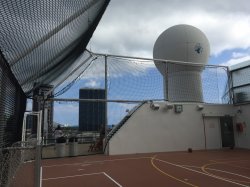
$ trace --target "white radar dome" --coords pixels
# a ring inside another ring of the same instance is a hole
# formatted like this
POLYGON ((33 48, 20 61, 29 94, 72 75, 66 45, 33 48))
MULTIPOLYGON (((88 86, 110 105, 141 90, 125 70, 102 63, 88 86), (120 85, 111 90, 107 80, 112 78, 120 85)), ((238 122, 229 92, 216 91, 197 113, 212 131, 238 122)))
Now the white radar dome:
MULTIPOLYGON (((200 63, 207 64, 210 53, 210 48, 208 39, 202 31, 195 27, 190 25, 180 24, 182 25, 176 25, 171 27, 166 30, 159 36, 154 45, 153 54, 153 59, 162 59, 167 60, 188 62, 195 63, 200 63)), ((156 65, 159 71, 163 74, 164 70, 164 65, 159 62, 155 62, 156 65)))
POLYGON ((204 33, 198 29, 192 26, 188 25, 176 25, 164 31, 158 38, 155 43, 153 51, 153 59, 159 59, 159 61, 153 60, 157 68, 163 76, 164 80, 163 82, 164 90, 164 97, 170 101, 175 102, 203 102, 202 82, 201 75, 203 68, 207 64, 210 52, 210 48, 208 40, 204 33), (190 62, 187 64, 178 64, 173 61, 190 62), (203 64, 200 66, 192 66, 192 64, 198 64, 196 63, 203 64), (167 60, 169 63, 164 63, 160 60, 167 60))

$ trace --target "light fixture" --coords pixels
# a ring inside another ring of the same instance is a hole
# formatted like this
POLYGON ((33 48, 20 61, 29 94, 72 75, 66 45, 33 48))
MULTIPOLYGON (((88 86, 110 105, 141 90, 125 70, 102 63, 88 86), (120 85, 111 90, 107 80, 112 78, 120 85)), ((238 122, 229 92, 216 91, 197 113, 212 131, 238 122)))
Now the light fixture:
POLYGON ((165 105, 167 110, 169 110, 173 109, 174 105, 170 103, 166 103, 166 105, 165 105))
POLYGON ((197 105, 197 110, 199 111, 204 109, 204 105, 200 104, 197 105))
POLYGON ((152 102, 150 104, 150 108, 154 110, 159 110, 160 106, 159 104, 152 102))

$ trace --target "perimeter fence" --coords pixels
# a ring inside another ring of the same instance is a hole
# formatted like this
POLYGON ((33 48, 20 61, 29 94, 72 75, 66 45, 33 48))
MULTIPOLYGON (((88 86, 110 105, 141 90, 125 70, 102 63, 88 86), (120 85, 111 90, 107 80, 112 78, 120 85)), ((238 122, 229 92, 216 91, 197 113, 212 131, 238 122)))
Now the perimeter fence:
POLYGON ((14 143, 21 140, 22 134, 22 127, 23 115, 25 110, 26 102, 26 97, 24 93, 12 73, 5 59, 2 55, 2 53, 0 50, 0 186, 7 186, 12 175, 15 170, 16 162, 20 162, 17 160, 13 160, 15 154, 19 154, 15 151, 6 149, 14 143))
POLYGON ((14 143, 11 147, 5 148, 0 151, 0 186, 3 187, 31 187, 35 186, 35 182, 36 178, 35 175, 37 171, 35 166, 37 158, 36 150, 36 141, 32 141, 28 142, 18 142, 14 143))
MULTIPOLYGON (((155 66, 154 60, 150 59, 103 55, 86 52, 91 54, 92 58, 84 63, 59 86, 55 89, 51 99, 54 103, 54 121, 65 126, 64 133, 68 140, 73 136, 78 138, 78 154, 82 155, 95 153, 103 150, 98 147, 92 150, 93 146, 97 146, 100 137, 108 137, 123 124, 142 103, 152 101, 165 101, 174 102, 168 94, 171 93, 181 94, 185 97, 193 99, 198 98, 200 102, 212 104, 226 104, 231 102, 231 97, 228 88, 230 81, 227 67, 208 65, 204 66, 178 62, 164 62, 162 66, 166 68, 164 73, 155 66), (165 77, 175 76, 177 73, 179 79, 166 79, 165 77), (171 71, 176 73, 171 75, 171 71), (179 87, 174 87, 177 83, 179 87), (179 86, 184 85, 184 87, 179 86)), ((43 157, 49 157, 55 154, 54 148, 47 145, 43 150, 43 157)), ((66 142, 66 156, 70 155, 69 148, 70 150, 69 142, 66 142)), ((52 140, 53 145, 56 140, 52 140)), ((185 102, 193 102, 189 100, 185 102)))
POLYGON ((79 98, 79 89, 107 89, 107 100, 137 101, 154 100, 165 100, 172 101, 168 93, 175 91, 176 92, 185 92, 186 97, 193 97, 194 92, 187 92, 185 89, 193 88, 195 90, 201 90, 202 97, 201 102, 212 104, 223 104, 231 102, 231 97, 227 87, 230 83, 228 68, 223 66, 193 64, 185 62, 176 62, 170 61, 162 62, 162 65, 157 69, 154 62, 158 63, 161 61, 157 60, 138 58, 106 55, 100 55, 92 53, 92 59, 78 68, 77 72, 69 76, 54 92, 54 98, 79 98), (177 80, 170 79, 171 76, 178 76, 177 80), (184 87, 179 88, 179 82, 183 83, 184 87), (202 80, 200 84, 196 84, 198 79, 202 80))

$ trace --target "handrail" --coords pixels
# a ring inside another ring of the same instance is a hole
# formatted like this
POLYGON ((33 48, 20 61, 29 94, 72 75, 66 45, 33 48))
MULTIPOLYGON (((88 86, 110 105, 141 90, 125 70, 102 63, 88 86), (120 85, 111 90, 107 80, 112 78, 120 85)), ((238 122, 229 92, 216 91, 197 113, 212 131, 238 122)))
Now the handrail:
POLYGON ((108 134, 106 138, 107 138, 107 140, 104 147, 104 152, 105 152, 107 145, 110 140, 114 135, 125 123, 142 105, 146 103, 146 101, 144 101, 142 102, 138 105, 131 109, 125 117, 124 115, 124 117, 120 122, 120 123, 113 128, 108 134))

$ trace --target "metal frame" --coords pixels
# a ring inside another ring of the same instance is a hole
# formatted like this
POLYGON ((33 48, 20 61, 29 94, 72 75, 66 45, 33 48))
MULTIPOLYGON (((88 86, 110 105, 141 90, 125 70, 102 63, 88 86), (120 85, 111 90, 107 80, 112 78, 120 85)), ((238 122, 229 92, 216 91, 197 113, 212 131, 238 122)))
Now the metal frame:
POLYGON ((42 132, 42 116, 43 110, 36 112, 25 112, 24 117, 23 124, 22 137, 22 141, 26 141, 26 119, 28 115, 37 116, 37 139, 36 144, 35 169, 35 187, 40 187, 42 186, 41 173, 42 175, 41 158, 41 146, 42 136, 41 138, 42 132))
POLYGON ((248 104, 250 103, 250 99, 249 101, 247 101, 240 103, 236 103, 234 95, 235 95, 234 92, 234 90, 238 88, 242 88, 246 87, 250 85, 250 83, 246 83, 238 86, 234 86, 233 83, 233 73, 240 71, 244 69, 249 69, 250 72, 250 66, 248 65, 249 66, 242 67, 238 69, 233 69, 235 70, 229 71, 230 82, 231 80, 230 88, 229 88, 231 96, 232 102, 235 105, 241 105, 248 104))

